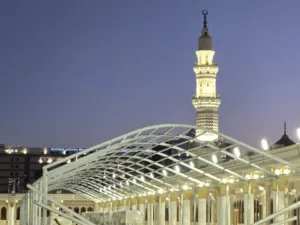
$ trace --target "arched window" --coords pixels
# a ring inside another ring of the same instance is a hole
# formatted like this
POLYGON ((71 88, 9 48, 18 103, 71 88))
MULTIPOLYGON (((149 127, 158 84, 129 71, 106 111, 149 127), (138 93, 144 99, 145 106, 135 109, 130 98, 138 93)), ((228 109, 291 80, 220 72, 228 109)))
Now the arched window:
POLYGON ((77 207, 75 207, 74 210, 75 213, 79 214, 79 208, 77 207))
POLYGON ((92 207, 88 207, 87 211, 89 212, 93 212, 93 208, 92 207))
POLYGON ((18 207, 17 210, 16 220, 20 220, 20 207, 18 207))
POLYGON ((2 207, 1 210, 1 220, 7 220, 7 212, 6 207, 2 207))
POLYGON ((86 212, 86 208, 84 207, 81 208, 81 213, 85 213, 86 212))

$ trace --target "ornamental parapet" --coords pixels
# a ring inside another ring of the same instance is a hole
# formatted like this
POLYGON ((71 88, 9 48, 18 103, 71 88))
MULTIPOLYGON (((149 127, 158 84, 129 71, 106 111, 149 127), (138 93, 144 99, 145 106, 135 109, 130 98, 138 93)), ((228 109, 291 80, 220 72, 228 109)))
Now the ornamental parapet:
POLYGON ((197 108, 197 106, 200 106, 207 105, 207 104, 213 107, 214 106, 219 106, 217 105, 221 104, 221 96, 219 95, 215 97, 201 97, 193 96, 192 101, 193 105, 197 108))

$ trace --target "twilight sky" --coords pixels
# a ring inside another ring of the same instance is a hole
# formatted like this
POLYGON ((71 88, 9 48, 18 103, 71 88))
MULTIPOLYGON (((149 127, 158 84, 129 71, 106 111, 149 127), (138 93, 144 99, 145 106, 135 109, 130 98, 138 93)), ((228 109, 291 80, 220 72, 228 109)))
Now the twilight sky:
POLYGON ((258 145, 260 137, 266 136, 275 141, 280 138, 283 132, 283 122, 287 119, 288 135, 297 142, 295 130, 300 124, 300 103, 299 98, 300 70, 300 57, 299 0, 281 1, 277 0, 255 1, 153 0, 92 0, 86 1, 78 0, 28 1, 17 0, 0 2, 0 81, 1 85, 0 142, 15 145, 50 147, 87 147, 144 126, 165 123, 195 123, 195 111, 190 100, 195 91, 195 77, 192 67, 196 57, 197 40, 202 28, 202 8, 209 9, 208 25, 216 54, 215 60, 220 66, 217 83, 217 89, 222 98, 220 109, 220 131, 237 139, 253 145, 258 145))

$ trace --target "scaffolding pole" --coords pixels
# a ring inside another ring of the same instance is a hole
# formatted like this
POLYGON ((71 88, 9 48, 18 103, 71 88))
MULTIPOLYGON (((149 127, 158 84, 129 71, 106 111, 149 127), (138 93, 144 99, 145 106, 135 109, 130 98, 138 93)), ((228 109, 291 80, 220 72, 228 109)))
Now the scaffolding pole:
MULTIPOLYGON (((56 205, 63 209, 67 212, 71 214, 73 216, 77 218, 83 222, 85 222, 85 224, 83 225, 96 225, 94 224, 83 217, 76 213, 72 210, 69 209, 69 208, 58 202, 52 198, 48 196, 42 192, 32 186, 33 185, 28 184, 27 186, 35 195, 39 195, 45 198, 56 205)), ((38 224, 32 224, 35 225, 40 225, 38 224)), ((36 202, 36 201, 37 200, 33 201, 36 202)))

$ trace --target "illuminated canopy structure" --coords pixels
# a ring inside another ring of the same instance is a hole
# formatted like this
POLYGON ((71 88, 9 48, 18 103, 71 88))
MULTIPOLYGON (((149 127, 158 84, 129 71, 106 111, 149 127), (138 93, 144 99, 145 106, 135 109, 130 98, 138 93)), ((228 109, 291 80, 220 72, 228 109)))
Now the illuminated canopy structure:
MULTIPOLYGON (((41 192, 46 193, 56 190, 66 190, 86 197, 97 202, 103 202, 130 198, 134 196, 143 196, 197 187, 221 185, 227 183, 245 182, 256 179, 268 179, 292 173, 299 173, 300 167, 275 156, 266 151, 253 147, 220 133, 191 125, 175 124, 163 124, 142 128, 94 146, 45 166, 43 177, 35 183, 27 197, 26 203, 22 203, 23 215, 28 214, 31 196, 37 189, 41 192), (204 142, 194 135, 196 129, 202 129, 202 135, 207 132, 218 134, 218 140, 213 142, 204 142), (274 169, 274 165, 281 165, 280 169, 274 169)), ((46 202, 46 197, 36 198, 40 200, 46 202)), ((45 206, 40 201, 40 206, 45 206)))

